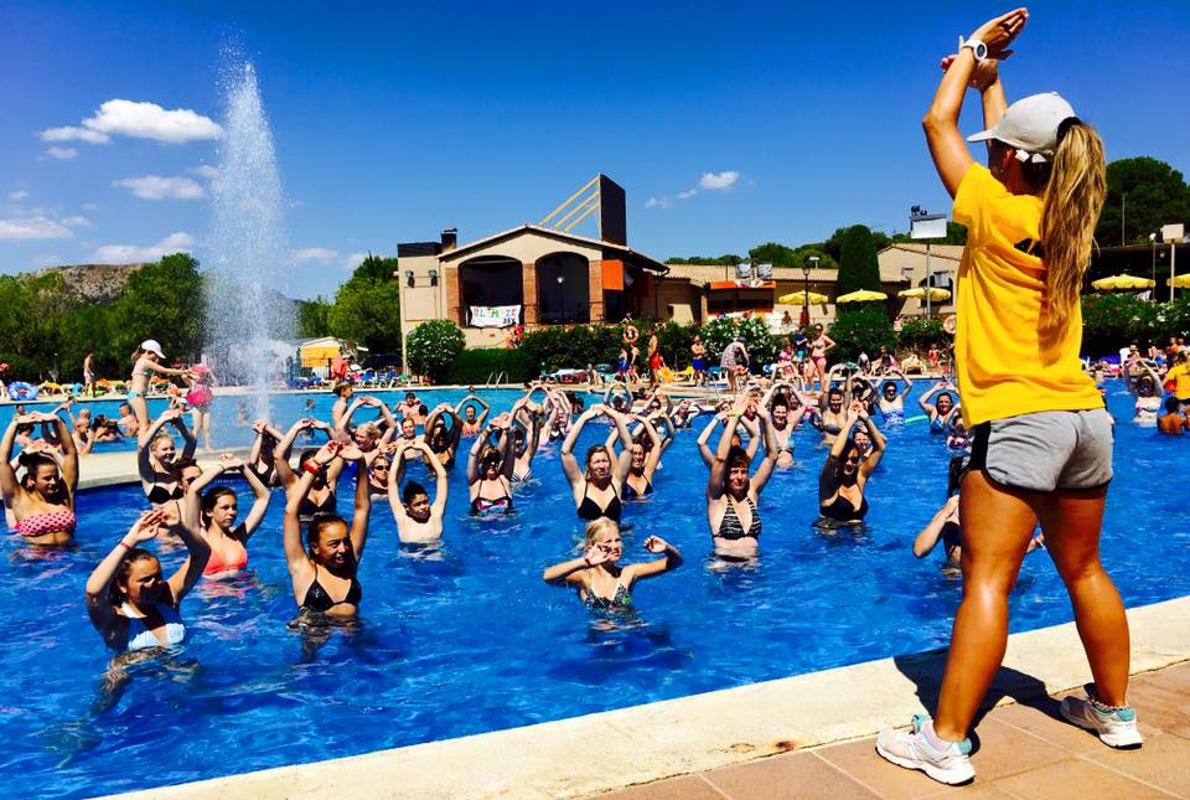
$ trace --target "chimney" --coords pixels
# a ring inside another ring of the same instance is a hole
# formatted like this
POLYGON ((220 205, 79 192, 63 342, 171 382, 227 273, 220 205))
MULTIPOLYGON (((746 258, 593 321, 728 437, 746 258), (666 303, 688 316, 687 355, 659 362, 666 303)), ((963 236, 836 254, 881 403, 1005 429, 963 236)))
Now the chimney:
POLYGON ((447 252, 456 248, 457 244, 457 228, 442 229, 441 236, 442 251, 447 252))

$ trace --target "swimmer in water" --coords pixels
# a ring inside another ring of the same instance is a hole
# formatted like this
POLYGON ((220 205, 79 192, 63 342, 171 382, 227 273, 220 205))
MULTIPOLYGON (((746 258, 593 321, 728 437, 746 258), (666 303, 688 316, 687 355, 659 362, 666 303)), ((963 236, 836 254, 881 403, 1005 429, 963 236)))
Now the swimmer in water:
POLYGON ((955 399, 958 389, 948 382, 939 382, 932 387, 918 400, 919 406, 929 418, 930 433, 946 433, 952 419, 959 414, 961 406, 955 399), (930 402, 936 394, 937 398, 930 402))
POLYGON ((732 409, 727 412, 724 428, 710 469, 706 496, 707 517, 716 556, 725 561, 749 561, 757 555, 762 523, 757 504, 759 495, 770 478, 778 457, 778 449, 767 407, 761 406, 758 410, 759 426, 765 441, 765 456, 750 477, 751 459, 743 449, 732 443, 735 428, 746 407, 747 400, 741 397, 732 409))
POLYGON ((25 543, 44 546, 63 546, 73 539, 76 527, 75 500, 79 475, 78 454, 63 420, 53 415, 36 413, 31 415, 15 416, 6 428, 0 447, 0 490, 6 510, 10 510, 14 529, 25 543), (63 450, 61 460, 47 451, 27 450, 18 457, 17 464, 24 467, 24 474, 19 478, 13 466, 13 450, 16 430, 19 425, 39 423, 55 425, 63 450))
POLYGON ((868 478, 879 463, 884 453, 884 438, 872 423, 865 407, 856 401, 850 408, 841 433, 836 439, 819 475, 819 503, 821 516, 830 527, 861 524, 869 509, 865 493, 868 478), (848 434, 856 422, 863 422, 872 440, 872 451, 866 458, 862 456, 856 443, 848 434))
POLYGON ((910 393, 912 383, 910 378, 899 369, 893 371, 905 385, 899 392, 896 381, 887 380, 882 383, 878 404, 879 409, 886 424, 900 425, 905 422, 904 403, 905 397, 910 393))
POLYGON ((563 469, 569 483, 577 513, 580 519, 591 521, 600 517, 607 517, 618 523, 622 512, 622 487, 631 465, 633 443, 624 415, 602 404, 596 404, 578 417, 561 448, 561 458, 563 469), (597 416, 605 416, 611 421, 619 435, 621 451, 618 460, 603 443, 588 448, 584 469, 580 469, 572 450, 587 422, 597 416))
POLYGON ((677 569, 683 562, 680 551, 658 536, 650 536, 642 543, 645 550, 663 557, 652 561, 622 565, 618 564, 623 555, 623 544, 618 524, 607 517, 600 517, 587 524, 585 534, 585 554, 581 557, 562 562, 547 568, 542 575, 543 580, 554 585, 567 585, 576 587, 581 600, 592 608, 600 610, 622 611, 633 608, 631 590, 635 581, 657 576, 677 569))
POLYGON ((211 579, 223 579, 235 576, 247 567, 248 557, 246 546, 266 515, 271 495, 264 483, 241 461, 228 452, 222 455, 214 467, 206 471, 188 487, 186 500, 191 506, 190 516, 197 516, 201 533, 210 549, 210 555, 203 572, 204 577, 211 579), (222 485, 206 489, 207 485, 216 478, 232 472, 240 472, 253 491, 254 501, 246 517, 237 526, 238 510, 238 496, 230 486, 222 485))
POLYGON ((426 442, 405 443, 399 441, 394 447, 393 459, 396 466, 388 475, 387 494, 396 525, 398 538, 401 543, 424 544, 439 541, 443 533, 443 520, 448 494, 448 481, 446 471, 426 442), (436 493, 432 502, 425 487, 416 481, 408 480, 402 491, 398 488, 404 472, 405 454, 412 449, 421 449, 422 459, 434 473, 436 482, 436 493))

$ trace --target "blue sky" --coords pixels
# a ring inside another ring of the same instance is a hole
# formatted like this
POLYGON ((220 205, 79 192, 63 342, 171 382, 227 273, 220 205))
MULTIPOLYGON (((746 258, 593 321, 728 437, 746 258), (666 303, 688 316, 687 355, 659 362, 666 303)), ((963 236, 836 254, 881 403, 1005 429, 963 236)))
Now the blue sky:
MULTIPOLYGON (((395 253, 396 242, 433 239, 442 227, 457 226, 463 242, 542 217, 598 171, 609 175, 628 190, 630 245, 655 257, 738 252, 770 239, 793 244, 824 238, 839 226, 859 222, 891 232, 902 229, 911 204, 945 212, 948 204, 924 149, 919 122, 940 76, 936 60, 985 19, 1010 7, 986 3, 767 3, 677 2, 527 3, 152 3, 10 2, 0 5, 5 47, 0 49, 0 102, 7 111, 0 133, 0 272, 18 272, 48 264, 130 260, 182 247, 202 258, 211 223, 208 169, 218 164, 218 144, 204 118, 220 122, 224 105, 218 83, 229 43, 255 62, 274 136, 287 204, 291 296, 333 293, 361 252, 395 253)), ((1190 4, 1069 2, 1032 5, 1030 22, 1002 73, 1011 98, 1055 88, 1101 130, 1111 159, 1146 153, 1190 171, 1190 52, 1185 46, 1190 4)), ((971 133, 981 127, 973 95, 962 125, 971 133)))

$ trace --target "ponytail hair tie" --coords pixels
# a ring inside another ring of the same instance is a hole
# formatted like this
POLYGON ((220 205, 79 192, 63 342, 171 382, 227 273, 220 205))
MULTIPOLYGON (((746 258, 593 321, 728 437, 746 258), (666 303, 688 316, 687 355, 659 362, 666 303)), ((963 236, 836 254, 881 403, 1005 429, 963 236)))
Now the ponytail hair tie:
POLYGON ((1083 124, 1081 119, 1076 116, 1071 116, 1064 119, 1059 125, 1057 131, 1056 141, 1060 145, 1066 135, 1073 126, 1083 124))

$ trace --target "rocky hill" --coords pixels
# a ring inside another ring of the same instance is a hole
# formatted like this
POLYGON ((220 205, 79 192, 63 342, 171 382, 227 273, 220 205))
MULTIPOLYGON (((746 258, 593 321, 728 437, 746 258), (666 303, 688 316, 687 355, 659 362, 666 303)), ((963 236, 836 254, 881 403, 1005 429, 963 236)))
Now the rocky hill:
POLYGON ((53 273, 61 273, 69 291, 85 302, 106 304, 113 302, 120 294, 129 276, 146 265, 144 263, 114 265, 96 264, 75 265, 52 267, 30 273, 37 276, 53 273))

